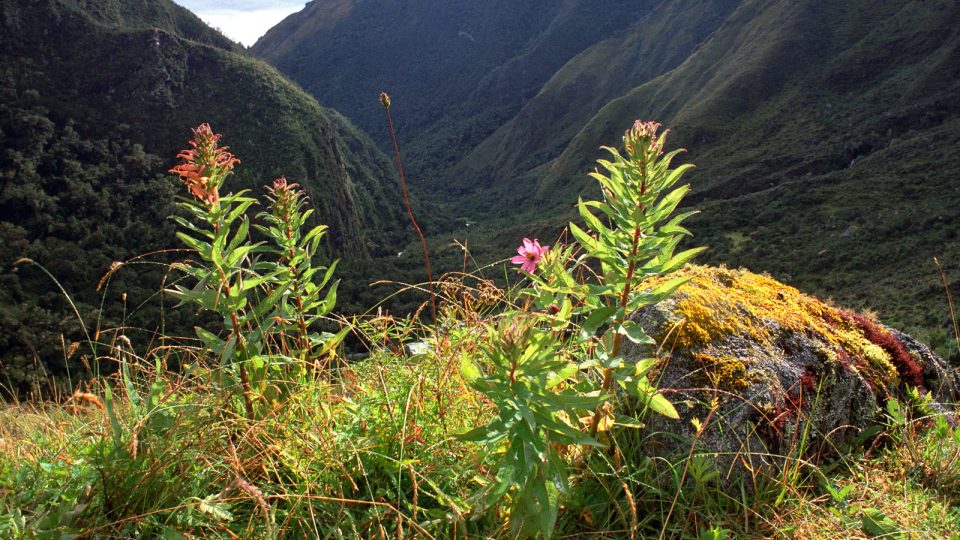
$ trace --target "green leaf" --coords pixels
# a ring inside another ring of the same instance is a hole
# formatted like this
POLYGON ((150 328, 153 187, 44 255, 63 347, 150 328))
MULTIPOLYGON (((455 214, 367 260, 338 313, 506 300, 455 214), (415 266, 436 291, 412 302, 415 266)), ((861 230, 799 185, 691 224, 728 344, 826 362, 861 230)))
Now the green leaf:
POLYGON ((656 341, 645 333, 641 326, 630 320, 625 320, 617 331, 625 336, 634 343, 644 345, 655 345, 656 341))
POLYGON ((123 431, 115 410, 115 403, 111 389, 109 384, 104 385, 104 400, 106 409, 110 423, 113 437, 114 446, 120 446, 122 442, 123 431))
POLYGON ((575 224, 571 222, 569 225, 570 230, 576 240, 591 254, 600 250, 600 245, 597 240, 592 237, 575 224))
POLYGON ((581 328, 581 335, 585 340, 594 335, 599 328, 605 324, 609 323, 613 316, 617 311, 617 306, 603 306, 593 311, 584 322, 581 328))
POLYGON ((202 256, 206 258, 211 248, 210 244, 196 239, 182 232, 177 232, 176 235, 180 240, 190 248, 195 250, 202 256))
POLYGON ((892 519, 878 509, 874 508, 865 508, 861 519, 862 525, 862 529, 865 533, 874 537, 878 537, 898 539, 907 538, 902 532, 900 526, 892 519))
POLYGON ((661 274, 667 274, 677 270, 698 254, 706 250, 706 247, 697 247, 699 248, 694 248, 684 251, 670 259, 668 263, 661 269, 661 274))
POLYGON ((534 513, 538 518, 540 531, 546 540, 549 540, 553 535, 557 519, 559 506, 559 499, 556 487, 551 482, 541 483, 538 482, 535 491, 539 508, 539 512, 534 513))
POLYGON ((326 231, 327 231, 328 227, 324 225, 319 225, 310 230, 303 238, 301 241, 301 245, 305 245, 315 239, 318 240, 322 238, 326 231))
MULTIPOLYGON (((661 189, 667 189, 678 181, 685 173, 694 168, 694 165, 690 164, 684 164, 671 171, 661 185, 661 189)), ((671 160, 680 152, 676 150, 665 156, 665 160, 671 160)))
POLYGON ((592 437, 585 433, 559 421, 553 419, 543 418, 543 425, 550 428, 551 434, 551 440, 562 444, 573 445, 580 445, 598 447, 602 447, 601 443, 592 437))
POLYGON ((252 315, 257 319, 263 319, 266 315, 276 304, 279 300, 288 290, 291 284, 289 281, 281 284, 262 301, 255 306, 252 315))
POLYGON ((456 439, 466 442, 472 442, 487 445, 493 444, 505 438, 506 434, 503 430, 502 422, 498 419, 494 419, 486 425, 478 427, 461 434, 455 435, 456 439))
POLYGON ((637 377, 642 377, 660 361, 655 358, 647 358, 639 360, 633 364, 632 371, 633 371, 632 376, 637 377))
POLYGON ((467 353, 465 352, 461 355, 460 372, 466 382, 472 382, 480 378, 482 374, 476 366, 470 359, 467 353))
POLYGON ((657 215, 656 221, 659 221, 672 213, 679 204, 684 196, 689 192, 690 188, 689 186, 683 186, 672 191, 660 200, 655 208, 651 213, 657 215))
POLYGON ((641 429, 644 425, 636 418, 631 416, 621 415, 615 415, 615 425, 630 429, 641 429))
POLYGON ((248 219, 243 219, 233 238, 228 245, 226 251, 231 252, 245 240, 248 236, 250 223, 248 219))
POLYGON ((602 236, 610 235, 611 231, 603 225, 597 217, 590 212, 588 208, 581 199, 578 205, 578 210, 585 223, 588 227, 602 236))
POLYGON ((241 246, 231 251, 227 250, 229 254, 224 261, 224 266, 228 268, 233 268, 246 256, 257 248, 260 244, 247 245, 241 246))
POLYGON ((215 519, 228 522, 233 520, 233 514, 228 510, 229 506, 228 503, 222 502, 213 502, 217 499, 218 495, 213 495, 199 500, 199 504, 197 506, 197 510, 201 513, 209 515, 215 519))
POLYGON ((324 287, 329 281, 337 267, 340 260, 335 260, 326 271, 326 272, 323 278, 317 286, 320 288, 324 287))
POLYGON ((651 410, 666 417, 673 419, 680 419, 679 414, 672 403, 659 392, 649 396, 648 404, 651 410))

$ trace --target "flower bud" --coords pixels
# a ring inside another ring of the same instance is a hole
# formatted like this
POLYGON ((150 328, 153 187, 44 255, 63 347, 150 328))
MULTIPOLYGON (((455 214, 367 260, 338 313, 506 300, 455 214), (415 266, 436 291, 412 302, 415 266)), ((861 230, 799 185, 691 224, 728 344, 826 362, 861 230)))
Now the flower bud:
POLYGON ((389 110, 391 103, 390 96, 385 92, 381 92, 379 96, 380 103, 385 109, 389 110))
POLYGON ((636 120, 631 129, 627 130, 624 136, 625 147, 628 153, 632 155, 636 155, 641 151, 648 149, 658 154, 662 152, 661 142, 656 133, 662 124, 654 121, 648 121, 636 120))

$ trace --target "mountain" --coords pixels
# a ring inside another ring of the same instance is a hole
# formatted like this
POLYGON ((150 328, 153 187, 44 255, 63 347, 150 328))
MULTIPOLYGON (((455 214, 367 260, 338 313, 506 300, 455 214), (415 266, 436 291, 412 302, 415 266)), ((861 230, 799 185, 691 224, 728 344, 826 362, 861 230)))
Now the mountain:
MULTIPOLYGON (((208 121, 242 162, 227 189, 262 189, 280 174, 304 186, 316 211, 316 221, 330 225, 325 254, 358 262, 378 253, 394 253, 403 214, 392 165, 371 141, 342 116, 323 107, 294 84, 203 23, 190 12, 166 0, 22 0, 0 4, 0 131, 4 141, 0 162, 4 182, 0 191, 0 298, 0 360, 8 385, 18 385, 40 360, 56 373, 66 372, 59 335, 66 333, 68 342, 82 334, 61 292, 37 268, 22 264, 11 271, 13 261, 24 256, 44 265, 78 301, 90 327, 99 319, 95 287, 114 262, 164 248, 178 247, 168 216, 174 212, 174 199, 185 192, 167 172, 191 135, 190 128, 208 121)), ((105 324, 130 324, 156 325, 158 292, 170 257, 147 257, 114 274, 104 304, 105 324)), ((169 324, 182 315, 170 312, 164 316, 169 324)))
MULTIPOLYGON (((766 271, 824 296, 831 296, 848 305, 879 310, 886 321, 930 332, 930 338, 949 343, 949 313, 933 257, 938 256, 948 264, 948 275, 960 276, 960 252, 954 228, 960 205, 960 157, 955 153, 960 137, 960 6, 954 2, 891 1, 830 3, 791 1, 742 1, 717 30, 678 67, 633 88, 605 104, 567 143, 558 157, 531 169, 531 198, 561 201, 591 187, 582 174, 590 168, 597 141, 615 141, 630 117, 658 118, 674 129, 674 143, 689 148, 689 159, 699 166, 690 203, 703 211, 691 225, 712 249, 707 259, 766 271)), ((554 95, 545 91, 539 97, 549 101, 554 95)))
POLYGON ((410 103, 398 111, 414 162, 412 180, 422 196, 448 200, 451 212, 476 223, 471 239, 502 254, 525 230, 554 235, 571 215, 577 195, 594 196, 595 187, 587 175, 603 144, 615 145, 634 118, 656 119, 672 129, 671 144, 688 148, 686 159, 697 164, 687 204, 703 211, 692 224, 698 243, 711 246, 704 260, 765 271, 809 291, 860 308, 876 309, 884 319, 924 336, 943 350, 950 341, 949 312, 932 256, 943 259, 948 276, 960 276, 960 258, 955 229, 960 190, 956 181, 960 166, 960 5, 950 0, 900 0, 829 2, 810 0, 638 0, 619 2, 540 1, 519 7, 492 0, 469 2, 471 8, 457 13, 449 2, 315 1, 271 31, 252 49, 323 100, 329 99, 367 130, 377 127, 372 107, 339 96, 371 94, 385 85, 410 103), (485 49, 473 52, 460 31, 474 37, 485 49))
POLYGON ((385 147, 388 142, 384 118, 376 98, 380 91, 389 91, 412 182, 440 184, 450 166, 512 116, 567 61, 603 37, 629 26, 637 9, 656 4, 656 0, 539 0, 531 3, 508 0, 385 1, 381 0, 316 0, 268 31, 250 50, 298 82, 306 90, 349 117, 385 147))

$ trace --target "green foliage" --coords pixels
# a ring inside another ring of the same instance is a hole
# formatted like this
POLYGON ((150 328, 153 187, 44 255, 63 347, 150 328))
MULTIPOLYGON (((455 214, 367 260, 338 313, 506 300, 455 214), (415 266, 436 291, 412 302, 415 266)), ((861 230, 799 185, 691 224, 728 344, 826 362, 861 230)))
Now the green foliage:
POLYGON ((590 234, 571 222, 570 229, 584 255, 572 258, 574 247, 555 247, 551 252, 526 238, 515 260, 533 280, 535 286, 521 292, 543 316, 521 311, 505 314, 498 328, 488 328, 490 346, 481 351, 490 371, 484 376, 465 358, 462 370, 472 384, 498 407, 498 417, 464 436, 493 448, 506 444, 498 458, 496 481, 485 489, 484 507, 491 507, 509 493, 513 500, 510 509, 511 528, 517 535, 550 537, 554 531, 561 495, 569 494, 568 473, 554 446, 603 446, 594 438, 598 432, 608 432, 618 420, 610 401, 621 386, 655 413, 678 419, 677 411, 646 377, 657 362, 656 358, 627 362, 621 355, 622 338, 647 346, 656 344, 630 317, 640 309, 669 297, 685 280, 668 280, 652 289, 644 284, 652 278, 666 278, 703 249, 697 248, 674 254, 680 239, 690 233, 680 225, 689 213, 671 217, 689 187, 673 188, 690 165, 671 170, 670 165, 679 150, 663 155, 666 132, 657 136, 659 124, 638 122, 624 136, 626 156, 608 147, 615 161, 600 161, 610 175, 592 174, 601 184, 605 201, 580 201, 579 208, 590 234), (590 259, 600 262, 596 281, 576 279, 586 273, 590 259), (579 425, 580 412, 591 411, 588 436, 579 425), (596 368, 602 373, 602 385, 589 375, 596 368), (562 344, 557 336, 566 331, 572 338, 562 344), (592 213, 592 208, 604 215, 607 225, 592 213))
POLYGON ((943 358, 956 356, 942 291, 930 285, 936 280, 932 256, 941 256, 951 277, 960 276, 960 248, 951 219, 960 197, 951 185, 959 170, 960 118, 957 97, 958 5, 950 0, 834 3, 776 0, 745 11, 741 2, 726 0, 649 1, 645 2, 567 2, 561 10, 552 1, 533 9, 500 3, 489 17, 428 0, 408 9, 356 2, 342 12, 317 4, 290 18, 263 39, 254 50, 324 101, 338 107, 383 142, 386 134, 370 101, 387 73, 411 137, 411 188, 445 193, 451 216, 466 216, 472 227, 454 222, 436 223, 462 242, 466 238, 483 263, 508 248, 505 229, 517 223, 553 239, 573 216, 569 202, 593 187, 586 177, 597 142, 616 137, 622 124, 638 116, 657 118, 671 125, 703 173, 692 194, 701 213, 689 222, 698 232, 699 243, 712 246, 702 262, 747 267, 856 309, 877 311, 889 323, 931 343, 943 358), (432 58, 411 70, 404 57, 432 58), (484 40, 478 27, 510 37, 484 40), (465 27, 478 43, 452 36, 465 27), (361 25, 376 20, 375 32, 361 25))
POLYGON ((314 3, 275 26, 252 47, 253 53, 271 63, 324 103, 342 112, 387 149, 390 140, 379 111, 370 106, 377 93, 386 90, 395 98, 398 116, 403 119, 402 144, 407 149, 411 183, 445 191, 451 188, 447 174, 452 165, 512 116, 563 64, 591 45, 628 26, 637 12, 637 3, 607 0, 543 0, 535 5, 503 0, 491 0, 482 6, 465 0, 424 1, 409 5, 353 2, 341 9, 314 3), (418 58, 430 58, 429 63, 412 62, 418 58))
POLYGON ((270 378, 289 357, 296 360, 295 370, 302 376, 308 366, 315 369, 321 367, 318 358, 340 343, 346 329, 336 337, 311 331, 317 321, 331 312, 336 300, 336 282, 325 291, 335 268, 314 268, 312 263, 326 229, 325 225, 314 227, 305 234, 301 231, 312 210, 303 211, 305 201, 303 193, 283 178, 274 182, 267 197, 270 211, 257 216, 267 225, 257 227, 272 241, 273 246, 251 241, 248 211, 258 200, 245 196, 245 192, 220 196, 219 191, 238 160, 218 143, 220 137, 205 123, 194 130, 192 148, 180 153, 185 162, 172 169, 185 183, 193 198, 180 204, 189 218, 173 217, 182 230, 176 234, 199 257, 201 264, 181 263, 176 266, 190 278, 187 284, 179 282, 166 291, 183 304, 193 304, 220 316, 226 335, 196 326, 197 336, 219 361, 219 384, 236 387, 238 379, 247 415, 253 417, 262 399, 268 407, 281 399, 286 392, 282 385, 271 384, 270 378), (319 282, 316 278, 321 270, 325 270, 319 282), (288 330, 295 338, 286 340, 288 330))
POLYGON ((296 336, 296 347, 285 346, 287 352, 292 348, 303 363, 313 363, 319 354, 315 351, 329 348, 326 338, 311 331, 321 319, 332 311, 336 302, 338 282, 330 282, 338 262, 331 264, 329 268, 313 266, 312 261, 317 257, 321 241, 327 229, 324 225, 315 226, 304 234, 312 209, 303 211, 307 200, 303 192, 297 189, 297 184, 289 184, 282 178, 277 180, 269 190, 270 213, 261 213, 258 218, 265 222, 266 226, 256 226, 274 243, 273 248, 263 248, 274 257, 276 261, 261 261, 260 271, 275 276, 272 295, 283 289, 276 307, 276 315, 279 326, 277 332, 291 333, 296 336))
POLYGON ((336 347, 347 330, 335 336, 322 333, 336 298, 333 269, 315 265, 326 228, 311 226, 303 192, 282 179, 270 186, 264 211, 251 218, 256 201, 245 192, 220 195, 235 161, 205 125, 175 171, 195 198, 182 202, 178 236, 193 252, 172 280, 168 292, 207 315, 196 323, 203 348, 165 336, 141 355, 123 333, 96 338, 96 353, 116 364, 118 372, 45 411, 18 404, 0 406, 0 535, 29 538, 85 536, 183 538, 357 538, 380 537, 466 538, 571 537, 755 538, 913 534, 941 536, 960 525, 960 512, 942 500, 956 497, 958 431, 929 400, 913 390, 907 406, 888 400, 890 446, 879 459, 832 472, 799 465, 776 479, 763 476, 728 485, 714 455, 692 452, 678 463, 648 455, 641 424, 646 410, 674 417, 677 411, 648 378, 656 358, 627 363, 620 353, 622 338, 643 345, 651 342, 630 320, 635 311, 668 295, 679 284, 669 273, 698 251, 676 252, 684 216, 671 215, 687 189, 675 187, 686 168, 669 169, 674 154, 660 154, 664 139, 651 124, 639 124, 627 134, 626 152, 603 164, 608 174, 596 174, 606 196, 603 202, 580 201, 585 227, 576 227, 575 244, 548 249, 528 240, 517 257, 529 270, 523 284, 505 292, 481 276, 450 275, 440 281, 439 319, 432 328, 382 313, 354 319, 348 329, 369 353, 347 360, 336 347), (635 395, 640 407, 622 399, 619 387, 635 395), (168 362, 189 367, 183 372, 166 370, 168 362), (810 486, 811 478, 822 479, 824 493, 810 486))
MULTIPOLYGON (((81 339, 77 321, 62 316, 68 306, 46 278, 32 266, 12 270, 13 261, 26 256, 49 269, 71 293, 86 323, 106 329, 123 326, 134 343, 161 335, 191 335, 195 322, 188 312, 167 310, 158 297, 167 267, 176 257, 165 250, 180 248, 167 216, 175 212, 174 187, 165 173, 184 138, 184 128, 209 120, 230 136, 234 149, 251 162, 234 180, 235 190, 256 188, 284 173, 297 178, 315 208, 308 227, 324 222, 332 228, 319 244, 321 256, 336 254, 359 268, 367 255, 395 255, 402 240, 403 209, 389 204, 398 193, 389 160, 345 118, 323 107, 297 87, 206 25, 191 13, 169 1, 55 0, 40 2, 3 2, 0 10, 0 130, 4 143, 0 158, 0 299, 7 307, 0 315, 0 385, 21 395, 48 396, 69 392, 70 385, 101 371, 86 346, 67 361, 64 349, 81 339), (87 354, 90 372, 77 360, 87 354)), ((378 267, 351 269, 351 292, 365 287, 378 267)))
POLYGON ((511 529, 515 534, 532 537, 539 533, 549 539, 556 525, 560 494, 569 494, 568 470, 558 448, 580 445, 599 446, 598 442, 581 431, 578 420, 582 413, 598 408, 605 398, 589 384, 580 389, 569 385, 578 368, 563 352, 547 321, 546 325, 532 317, 520 314, 500 320, 500 328, 487 327, 489 345, 482 352, 491 369, 485 376, 465 357, 460 369, 473 388, 481 392, 498 407, 498 414, 486 424, 462 435, 462 439, 496 448, 505 443, 506 448, 499 451, 496 479, 484 490, 479 509, 493 508, 510 491, 513 500, 509 510, 511 529))
POLYGON ((599 160, 609 174, 591 173, 601 186, 604 200, 585 202, 581 199, 578 208, 590 234, 571 222, 570 231, 588 256, 601 262, 600 283, 587 287, 588 293, 581 296, 588 334, 595 329, 606 328, 601 340, 603 351, 600 356, 604 370, 604 389, 610 390, 615 380, 639 397, 656 412, 677 418, 677 413, 669 403, 656 393, 647 381, 639 363, 623 373, 618 369, 623 363, 620 357, 623 336, 640 346, 656 344, 630 317, 641 308, 657 303, 670 296, 686 280, 678 279, 669 280, 648 291, 642 285, 652 277, 666 277, 706 248, 692 248, 675 255, 675 251, 682 237, 691 234, 680 225, 692 212, 672 216, 690 186, 673 187, 692 164, 670 169, 671 162, 681 149, 662 155, 667 132, 657 136, 658 123, 637 121, 624 137, 626 156, 612 148, 607 148, 615 161, 599 160), (606 225, 591 210, 599 211, 610 224, 606 225))

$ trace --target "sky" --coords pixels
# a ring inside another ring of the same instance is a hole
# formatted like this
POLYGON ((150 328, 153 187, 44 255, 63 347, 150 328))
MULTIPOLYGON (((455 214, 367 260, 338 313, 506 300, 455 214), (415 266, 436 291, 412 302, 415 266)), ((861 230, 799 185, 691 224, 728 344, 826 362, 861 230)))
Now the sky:
POLYGON ((211 26, 220 30, 224 35, 249 47, 269 29, 290 14, 301 10, 305 6, 306 0, 173 0, 178 4, 189 9, 211 26))

